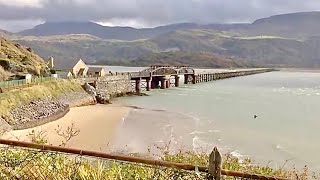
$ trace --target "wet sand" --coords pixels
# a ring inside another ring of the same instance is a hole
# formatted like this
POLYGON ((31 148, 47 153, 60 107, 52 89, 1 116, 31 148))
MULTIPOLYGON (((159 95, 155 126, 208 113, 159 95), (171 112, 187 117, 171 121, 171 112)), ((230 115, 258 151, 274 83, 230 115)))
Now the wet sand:
POLYGON ((123 107, 115 105, 95 105, 93 106, 89 106, 72 108, 68 114, 62 118, 56 121, 48 123, 44 125, 38 127, 22 130, 16 130, 5 133, 2 138, 14 140, 26 141, 30 141, 28 134, 33 130, 36 132, 45 132, 45 136, 48 141, 48 144, 56 145, 60 145, 64 138, 63 138, 57 134, 57 130, 61 127, 61 132, 66 132, 66 129, 74 124, 74 129, 79 130, 79 134, 71 139, 66 145, 66 147, 78 148, 88 150, 101 151, 105 152, 109 150, 109 144, 112 140, 115 132, 121 123, 123 118, 129 113, 130 109, 129 107, 123 107))

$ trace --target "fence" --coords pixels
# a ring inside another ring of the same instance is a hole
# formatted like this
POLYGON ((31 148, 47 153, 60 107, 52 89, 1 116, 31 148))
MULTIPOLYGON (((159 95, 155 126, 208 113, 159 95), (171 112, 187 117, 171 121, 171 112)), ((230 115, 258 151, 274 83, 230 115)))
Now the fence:
POLYGON ((57 79, 53 77, 34 77, 29 80, 24 79, 20 80, 18 80, 4 81, 0 82, 0 93, 3 92, 14 89, 17 89, 31 86, 39 83, 49 81, 57 79))
POLYGON ((24 79, 22 80, 18 80, 4 81, 0 82, 0 87, 6 88, 15 86, 19 86, 24 85, 26 84, 26 80, 24 79))
POLYGON ((2 146, 0 150, 0 178, 3 179, 100 179, 188 179, 222 179, 222 176, 229 176, 240 179, 276 179, 283 180, 286 178, 281 178, 271 177, 225 170, 221 168, 221 157, 219 151, 215 148, 210 155, 208 167, 204 167, 187 164, 176 163, 165 161, 147 159, 129 156, 112 155, 104 153, 46 145, 42 145, 24 142, 5 140, 0 139, 2 146))

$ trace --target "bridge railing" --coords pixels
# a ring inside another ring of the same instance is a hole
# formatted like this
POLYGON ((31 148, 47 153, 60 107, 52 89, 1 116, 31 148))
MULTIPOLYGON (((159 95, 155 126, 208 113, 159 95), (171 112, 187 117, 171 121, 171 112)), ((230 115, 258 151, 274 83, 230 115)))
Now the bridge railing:
POLYGON ((139 72, 130 72, 129 74, 131 78, 146 77, 151 77, 151 76, 150 72, 146 71, 141 71, 139 72))
POLYGON ((195 73, 194 69, 186 66, 152 66, 149 68, 147 68, 139 72, 131 72, 130 75, 132 78, 145 77, 155 76, 176 75, 189 74, 193 74, 195 73))

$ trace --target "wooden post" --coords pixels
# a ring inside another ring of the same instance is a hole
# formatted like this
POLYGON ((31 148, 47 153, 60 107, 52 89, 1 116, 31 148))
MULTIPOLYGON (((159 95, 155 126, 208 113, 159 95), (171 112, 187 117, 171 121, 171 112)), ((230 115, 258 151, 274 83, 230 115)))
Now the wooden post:
POLYGON ((222 158, 220 153, 217 148, 218 147, 214 147, 214 148, 209 157, 208 177, 208 180, 221 180, 221 176, 222 162, 222 158))

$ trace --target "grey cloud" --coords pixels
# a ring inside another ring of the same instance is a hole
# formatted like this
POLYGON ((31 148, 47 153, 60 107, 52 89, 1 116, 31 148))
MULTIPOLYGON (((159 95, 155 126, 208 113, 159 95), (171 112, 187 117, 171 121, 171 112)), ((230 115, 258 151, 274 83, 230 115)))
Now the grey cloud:
POLYGON ((184 22, 214 23, 231 22, 245 22, 252 21, 258 18, 264 17, 276 14, 304 11, 314 11, 320 9, 320 1, 312 0, 42 0, 42 7, 17 7, 0 5, 0 20, 26 20, 39 19, 46 21, 80 20, 83 21, 89 20, 94 21, 108 21, 111 19, 133 19, 143 23, 147 26, 184 22))

